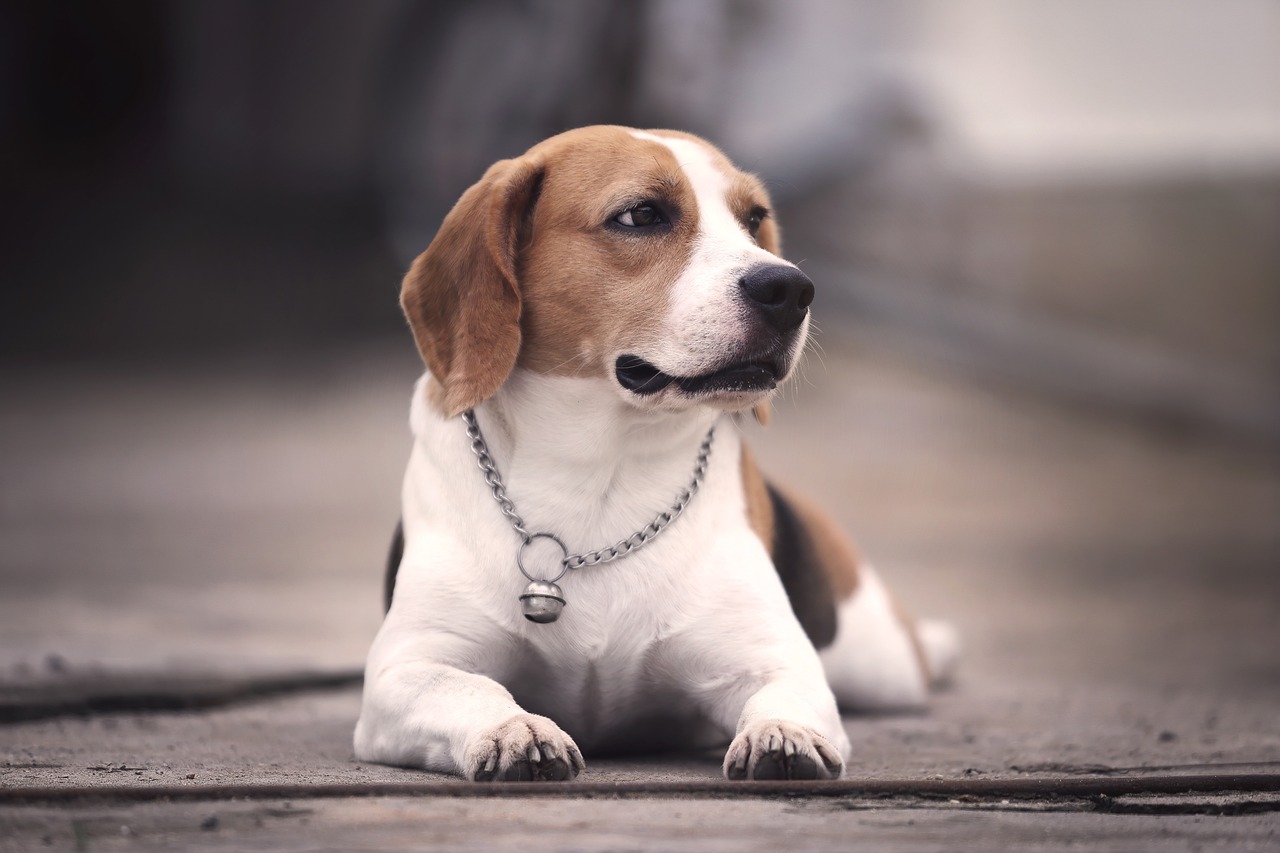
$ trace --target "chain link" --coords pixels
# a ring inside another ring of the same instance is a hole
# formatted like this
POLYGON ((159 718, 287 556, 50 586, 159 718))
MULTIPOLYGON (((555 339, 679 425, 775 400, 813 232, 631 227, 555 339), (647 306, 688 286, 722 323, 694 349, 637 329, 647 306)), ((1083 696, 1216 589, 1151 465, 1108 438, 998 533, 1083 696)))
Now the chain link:
MULTIPOLYGON (((643 528, 611 546, 579 555, 569 555, 561 563, 565 569, 576 569, 608 563, 626 556, 643 547, 659 535, 681 515, 699 489, 704 479, 715 430, 713 426, 707 433, 700 446, 690 483, 678 496, 670 508, 660 513, 643 528)), ((481 432, 473 409, 462 413, 472 451, 496 502, 524 543, 528 544, 534 537, 548 534, 530 533, 510 498, 481 432)))

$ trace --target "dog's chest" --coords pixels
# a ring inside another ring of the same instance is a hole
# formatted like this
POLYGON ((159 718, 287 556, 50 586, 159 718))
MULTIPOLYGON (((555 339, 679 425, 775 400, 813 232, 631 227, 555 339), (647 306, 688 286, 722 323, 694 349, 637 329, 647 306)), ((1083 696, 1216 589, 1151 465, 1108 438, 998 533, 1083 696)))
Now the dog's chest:
POLYGON ((519 705, 554 719, 572 735, 582 748, 595 752, 626 748, 678 748, 718 741, 719 737, 693 715, 683 679, 658 626, 637 624, 639 620, 616 612, 599 614, 600 619, 573 613, 553 626, 536 626, 518 645, 518 663, 504 680, 519 705))
MULTIPOLYGON (((405 526, 409 552, 401 571, 406 592, 404 608, 419 624, 466 636, 475 647, 458 665, 502 683, 522 707, 555 720, 586 750, 689 746, 722 740, 723 731, 710 737, 691 711, 688 637, 691 627, 714 615, 727 564, 716 555, 716 542, 749 539, 738 469, 739 438, 731 428, 719 429, 699 492, 677 519, 645 546, 616 561, 575 570, 560 581, 567 604, 558 620, 547 625, 524 622, 517 597, 527 581, 516 565, 520 542, 477 468, 476 460, 457 423, 437 422, 418 407, 414 418, 418 440, 405 482, 405 526), (429 611, 421 601, 428 591, 433 604, 429 611)), ((554 418, 576 424, 573 441, 527 413, 511 420, 522 425, 518 443, 497 427, 487 430, 489 450, 504 475, 507 494, 529 531, 555 533, 572 553, 584 553, 624 540, 670 508, 693 476, 697 449, 709 423, 687 424, 677 436, 649 435, 642 454, 639 439, 621 442, 616 424, 602 423, 583 431, 578 419, 554 418), (651 450, 654 443, 670 446, 665 454, 651 450)), ((538 578, 555 573, 544 560, 531 568, 538 578)))

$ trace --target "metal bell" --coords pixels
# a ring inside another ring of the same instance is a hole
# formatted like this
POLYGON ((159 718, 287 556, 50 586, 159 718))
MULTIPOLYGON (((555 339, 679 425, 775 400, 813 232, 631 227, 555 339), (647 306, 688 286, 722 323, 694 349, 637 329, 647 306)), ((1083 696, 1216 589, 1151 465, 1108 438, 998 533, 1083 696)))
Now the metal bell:
POLYGON ((523 615, 530 621, 538 623, 551 623, 558 619, 566 603, 561 590, 557 584, 547 581, 533 581, 528 584, 520 597, 523 615))

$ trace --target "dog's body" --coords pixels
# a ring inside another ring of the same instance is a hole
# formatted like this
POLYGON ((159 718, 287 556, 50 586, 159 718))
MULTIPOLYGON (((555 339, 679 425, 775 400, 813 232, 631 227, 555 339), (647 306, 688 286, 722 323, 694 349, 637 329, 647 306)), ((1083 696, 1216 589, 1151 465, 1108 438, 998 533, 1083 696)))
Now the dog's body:
POLYGON ((403 489, 403 542, 392 558, 394 596, 369 658, 355 749, 359 759, 460 773, 472 779, 563 779, 582 768, 581 753, 706 746, 732 739, 723 769, 732 778, 839 776, 849 747, 836 707, 917 707, 954 658, 954 641, 944 629, 919 630, 900 616, 876 578, 823 516, 762 480, 728 413, 760 406, 795 366, 807 333, 812 284, 780 257, 764 189, 705 142, 680 133, 601 127, 565 133, 494 167, 463 198, 405 279, 403 304, 430 371, 415 389, 410 416, 415 441, 403 489), (516 599, 526 582, 515 566, 520 538, 486 484, 458 413, 472 408, 511 499, 530 532, 551 532, 576 555, 625 539, 668 510, 690 479, 700 443, 711 426, 717 428, 701 489, 674 523, 624 559, 575 571, 562 580, 568 605, 554 624, 527 622, 516 599))

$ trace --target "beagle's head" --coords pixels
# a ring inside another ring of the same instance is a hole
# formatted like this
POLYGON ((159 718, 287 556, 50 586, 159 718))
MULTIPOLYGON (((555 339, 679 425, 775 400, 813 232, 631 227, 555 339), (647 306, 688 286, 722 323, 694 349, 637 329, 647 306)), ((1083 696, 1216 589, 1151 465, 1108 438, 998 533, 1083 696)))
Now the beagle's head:
POLYGON ((806 338, 814 286, 798 268, 779 257, 779 240, 766 191, 754 176, 738 171, 720 151, 699 138, 679 132, 590 127, 564 133, 537 145, 520 158, 498 162, 464 194, 404 280, 401 301, 417 343, 435 381, 433 402, 450 417, 492 396, 516 366, 544 374, 601 378, 627 403, 640 409, 677 411, 700 405, 735 411, 763 403, 793 371, 806 338))

